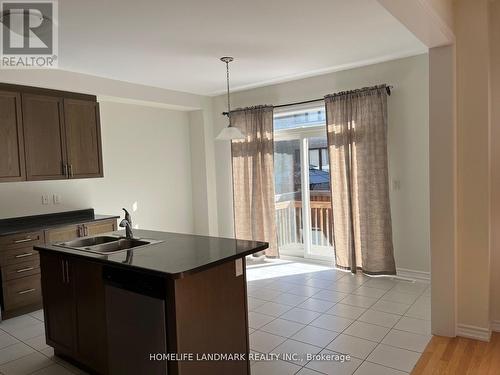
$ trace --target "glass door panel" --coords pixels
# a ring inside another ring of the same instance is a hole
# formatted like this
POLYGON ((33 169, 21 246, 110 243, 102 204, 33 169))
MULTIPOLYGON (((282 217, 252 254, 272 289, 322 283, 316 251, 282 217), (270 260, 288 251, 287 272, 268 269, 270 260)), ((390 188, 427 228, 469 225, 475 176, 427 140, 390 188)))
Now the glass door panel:
POLYGON ((307 142, 309 158, 309 188, 308 194, 310 210, 310 242, 310 246, 306 247, 306 257, 322 259, 333 259, 333 231, 330 184, 329 163, 326 134, 324 136, 308 137, 307 142))
POLYGON ((281 254, 286 255, 304 257, 304 251, 302 201, 302 177, 301 175, 302 169, 301 144, 299 139, 275 141, 274 148, 275 192, 277 233, 278 239, 278 247, 281 254))

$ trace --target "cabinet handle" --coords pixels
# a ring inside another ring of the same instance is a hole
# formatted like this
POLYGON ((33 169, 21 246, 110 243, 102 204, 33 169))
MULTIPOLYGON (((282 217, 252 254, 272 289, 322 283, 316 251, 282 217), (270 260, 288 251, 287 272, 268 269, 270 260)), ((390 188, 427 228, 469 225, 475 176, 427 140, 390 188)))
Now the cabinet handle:
POLYGON ((61 260, 62 270, 62 278, 63 283, 66 283, 66 278, 65 265, 65 261, 63 260, 61 260))
POLYGON ((84 232, 85 236, 88 236, 89 234, 88 228, 85 224, 84 227, 84 232))
POLYGON ((15 256, 15 258, 21 258, 33 255, 33 253, 29 252, 31 253, 26 253, 20 254, 15 256))
POLYGON ((29 271, 34 269, 34 267, 27 267, 22 269, 16 270, 16 273, 20 273, 29 271))
POLYGON ((28 238, 17 240, 13 241, 15 245, 16 244, 23 243, 32 241, 36 240, 36 239, 28 237, 28 238))
POLYGON ((63 172, 64 176, 68 176, 69 175, 68 170, 68 166, 69 165, 65 164, 63 166, 63 172))
POLYGON ((69 275, 69 265, 68 261, 64 261, 66 262, 66 280, 68 284, 70 282, 69 275))
POLYGON ((69 176, 72 177, 74 176, 73 172, 73 168, 71 163, 69 166, 69 176))
POLYGON ((24 291, 20 291, 17 293, 21 295, 23 294, 30 293, 36 291, 36 289, 34 288, 30 288, 32 289, 22 290, 24 291))

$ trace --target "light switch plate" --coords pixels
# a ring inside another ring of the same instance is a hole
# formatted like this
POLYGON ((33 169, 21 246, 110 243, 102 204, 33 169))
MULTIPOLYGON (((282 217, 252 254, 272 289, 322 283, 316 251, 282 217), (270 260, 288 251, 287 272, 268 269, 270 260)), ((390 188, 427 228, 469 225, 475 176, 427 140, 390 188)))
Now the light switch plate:
POLYGON ((393 179, 392 184, 393 191, 399 191, 401 188, 401 184, 400 180, 396 179, 393 179))
POLYGON ((242 275, 243 274, 243 270, 242 259, 240 258, 235 260, 235 274, 237 277, 242 275))
POLYGON ((43 195, 42 196, 42 204, 44 205, 48 205, 49 203, 49 195, 45 194, 43 195))

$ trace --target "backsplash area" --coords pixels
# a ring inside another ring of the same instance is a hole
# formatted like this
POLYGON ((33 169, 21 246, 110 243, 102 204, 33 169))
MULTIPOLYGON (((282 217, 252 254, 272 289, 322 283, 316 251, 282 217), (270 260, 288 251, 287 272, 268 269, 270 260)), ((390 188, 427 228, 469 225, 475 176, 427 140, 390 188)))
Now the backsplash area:
POLYGON ((4 183, 0 184, 0 219, 23 216, 42 214, 92 207, 91 188, 92 180, 65 180, 63 181, 48 181, 16 182, 4 183))

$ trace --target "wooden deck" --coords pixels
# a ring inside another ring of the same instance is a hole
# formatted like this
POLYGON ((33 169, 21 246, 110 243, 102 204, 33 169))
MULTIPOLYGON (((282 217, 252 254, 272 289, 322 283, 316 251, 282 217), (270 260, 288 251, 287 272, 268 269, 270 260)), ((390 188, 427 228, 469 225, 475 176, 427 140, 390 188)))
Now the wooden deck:
POLYGON ((452 375, 496 375, 500 374, 500 333, 493 333, 490 343, 458 337, 453 338, 434 336, 423 353, 411 375, 435 374, 439 375, 443 374, 452 375))

